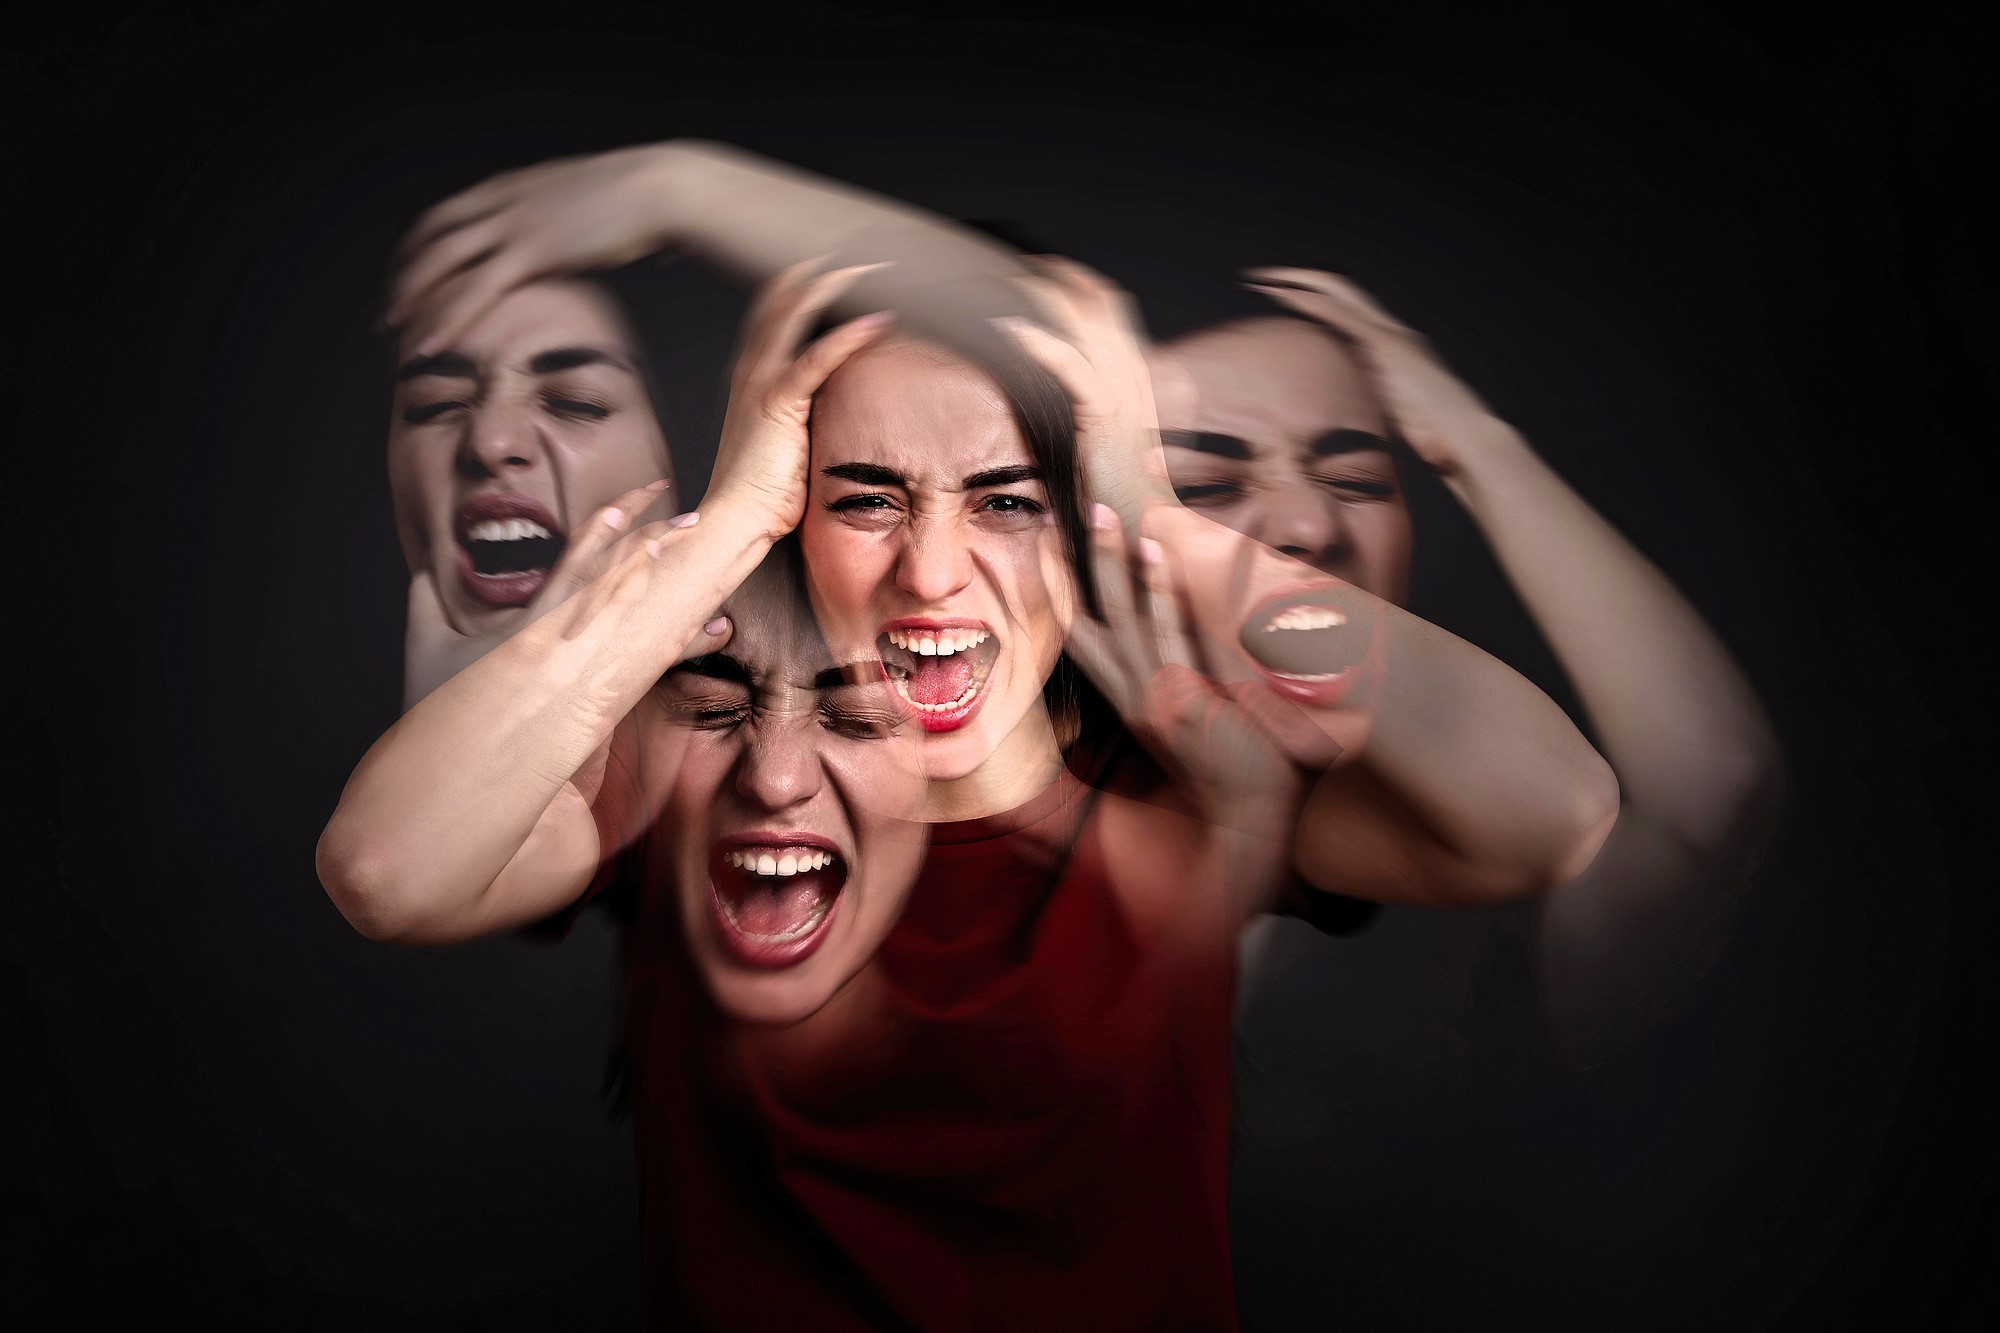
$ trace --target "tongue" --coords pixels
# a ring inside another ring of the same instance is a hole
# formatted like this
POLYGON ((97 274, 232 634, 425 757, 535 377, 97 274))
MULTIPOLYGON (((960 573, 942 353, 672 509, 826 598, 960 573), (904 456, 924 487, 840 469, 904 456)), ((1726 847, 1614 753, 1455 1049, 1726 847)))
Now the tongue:
POLYGON ((820 900, 817 883, 820 876, 796 876, 769 889, 755 884, 738 901, 734 917, 738 926, 746 933, 765 936, 786 934, 806 924, 820 900))
POLYGON ((916 656, 910 678, 909 691, 911 698, 920 703, 931 705, 949 704, 964 694, 972 679, 973 667, 969 653, 958 653, 947 656, 916 656))

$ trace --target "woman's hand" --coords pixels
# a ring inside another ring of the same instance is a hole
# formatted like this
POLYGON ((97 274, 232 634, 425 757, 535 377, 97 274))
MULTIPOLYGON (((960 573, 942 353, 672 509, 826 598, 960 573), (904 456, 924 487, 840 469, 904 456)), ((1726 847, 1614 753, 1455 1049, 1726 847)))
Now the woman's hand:
POLYGON ((1253 681, 1221 686, 1200 668, 1202 649, 1182 610, 1184 591, 1165 550, 1151 537, 1128 543, 1120 520, 1106 505, 1095 508, 1091 552, 1105 620, 1078 618, 1065 648, 1117 708, 1128 727, 1175 780, 1176 793, 1189 812, 1231 838, 1232 885, 1256 901, 1285 861, 1304 786, 1303 776, 1277 738, 1309 727, 1293 708, 1253 681))
POLYGON ((537 280, 623 265, 660 250, 672 240, 678 217, 672 177, 678 157, 673 144, 658 144, 550 161, 496 175, 423 213, 401 244, 386 317, 392 328, 414 325, 411 345, 421 355, 448 347, 507 293, 537 280))
POLYGON ((1517 439, 1511 428, 1497 418, 1478 396, 1439 361, 1421 335, 1393 318, 1351 281, 1327 272, 1295 268, 1258 268, 1245 271, 1246 286, 1344 336, 1354 346, 1373 381, 1377 395, 1399 433, 1428 467, 1448 482, 1460 475, 1473 452, 1517 439))
POLYGON ((732 373, 730 399, 704 510, 725 504, 746 509, 772 541, 795 529, 803 518, 808 484, 808 426, 814 394, 844 361, 886 329, 894 316, 879 311, 841 324, 802 352, 797 349, 806 332, 861 276, 884 266, 871 264, 818 272, 823 260, 814 260, 790 268, 760 289, 746 318, 744 337, 732 373))
POLYGON ((1030 297, 1047 315, 1053 332, 1026 320, 1011 318, 998 321, 1032 357, 1060 381, 1071 398, 1080 461, 1092 498, 1109 506, 1133 533, 1143 510, 1152 504, 1175 504, 1161 447, 1150 364, 1138 311, 1130 296, 1112 282, 1075 261, 1050 256, 1031 260, 1039 276, 1020 281, 1030 297))

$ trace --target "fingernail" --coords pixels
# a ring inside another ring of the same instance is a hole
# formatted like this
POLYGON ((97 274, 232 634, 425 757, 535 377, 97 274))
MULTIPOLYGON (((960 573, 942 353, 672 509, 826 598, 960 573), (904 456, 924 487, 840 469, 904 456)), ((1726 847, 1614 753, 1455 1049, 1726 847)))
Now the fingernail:
POLYGON ((1107 532, 1115 530, 1118 525, 1118 520, 1114 511, 1108 505, 1098 503, 1093 506, 1092 513, 1092 526, 1097 530, 1107 532))
POLYGON ((643 544, 643 549, 649 557, 657 559, 661 552, 661 541, 657 538, 649 538, 643 544))
POLYGON ((603 521, 609 527, 615 530, 622 530, 626 525, 628 520, 621 510, 609 509, 603 514, 603 521))
POLYGON ((704 624, 703 629, 704 633, 711 637, 721 636, 728 628, 729 624, 727 617, 719 616, 704 624))
POLYGON ((675 528, 686 528, 691 527, 698 523, 700 518, 699 511, 689 511, 675 516, 668 520, 668 526, 675 528))
POLYGON ((853 321, 853 325, 858 329, 871 331, 887 325, 892 322, 895 316, 893 311, 884 310, 874 312, 858 317, 853 321))
POLYGON ((671 485, 670 480, 663 478, 650 483, 643 489, 655 492, 666 491, 671 485))
POLYGON ((1141 538, 1139 545, 1140 556, 1143 562, 1148 565, 1162 565, 1165 560, 1163 548, 1157 540, 1149 538, 1141 538))

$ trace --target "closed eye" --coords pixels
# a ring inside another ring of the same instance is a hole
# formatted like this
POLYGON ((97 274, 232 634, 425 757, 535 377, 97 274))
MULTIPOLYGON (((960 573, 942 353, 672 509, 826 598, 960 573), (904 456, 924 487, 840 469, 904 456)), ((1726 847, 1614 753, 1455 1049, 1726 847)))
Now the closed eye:
POLYGON ((1397 488, 1392 484, 1369 478, 1320 476, 1315 478, 1320 484, 1350 496, 1372 500, 1390 499, 1397 494, 1397 488))
POLYGON ((557 416, 577 420, 603 420, 613 413, 607 404, 581 399, 575 399, 546 394, 543 400, 546 408, 557 416))
POLYGON ((414 405, 404 409, 403 420, 408 424, 416 425, 426 423, 453 411, 466 408, 470 404, 460 400, 448 400, 442 402, 414 405))
POLYGON ((1175 494, 1182 503, 1192 508, 1223 505, 1241 498, 1244 491, 1240 483, 1232 481, 1214 481, 1174 485, 1175 494))

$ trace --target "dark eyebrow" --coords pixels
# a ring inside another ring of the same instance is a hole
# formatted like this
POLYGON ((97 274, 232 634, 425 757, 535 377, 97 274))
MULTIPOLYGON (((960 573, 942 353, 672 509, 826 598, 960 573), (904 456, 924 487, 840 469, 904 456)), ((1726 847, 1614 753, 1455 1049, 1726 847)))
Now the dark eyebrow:
POLYGON ((397 378, 400 383, 422 376, 439 376, 451 378, 476 378, 476 369, 470 359, 461 353, 449 350, 435 355, 414 357, 398 370, 397 378))
POLYGON ((667 675, 684 674, 746 685, 753 683, 751 673, 743 663, 725 653, 712 653, 693 657, 670 669, 667 675))
POLYGON ((1348 428, 1342 428, 1327 432, 1314 441, 1308 448, 1307 453, 1314 457, 1325 457, 1347 453, 1365 451, 1388 451, 1391 447, 1387 440, 1370 432, 1348 428))
POLYGON ((1161 436, 1164 445, 1189 449, 1239 461, 1248 461, 1252 455, 1247 443, 1240 438, 1220 433, 1171 429, 1162 429, 1161 436))
POLYGON ((907 483, 902 475, 889 468, 874 464, 856 462, 831 465, 823 469, 823 475, 848 480, 864 485, 903 486, 907 483))
POLYGON ((883 680, 883 667, 879 658, 866 658, 843 665, 830 666, 819 671, 812 679, 811 688, 819 692, 880 684, 883 680))
POLYGON ((1041 468, 1030 465, 1019 465, 986 470, 966 477, 963 484, 967 490, 1014 484, 1026 481, 1039 480, 1042 476, 1041 468))
POLYGON ((550 374, 565 370, 589 365, 602 364, 630 372, 631 367, 619 358, 604 350, 582 346, 554 348, 537 354, 528 363, 529 372, 539 375, 550 374))

